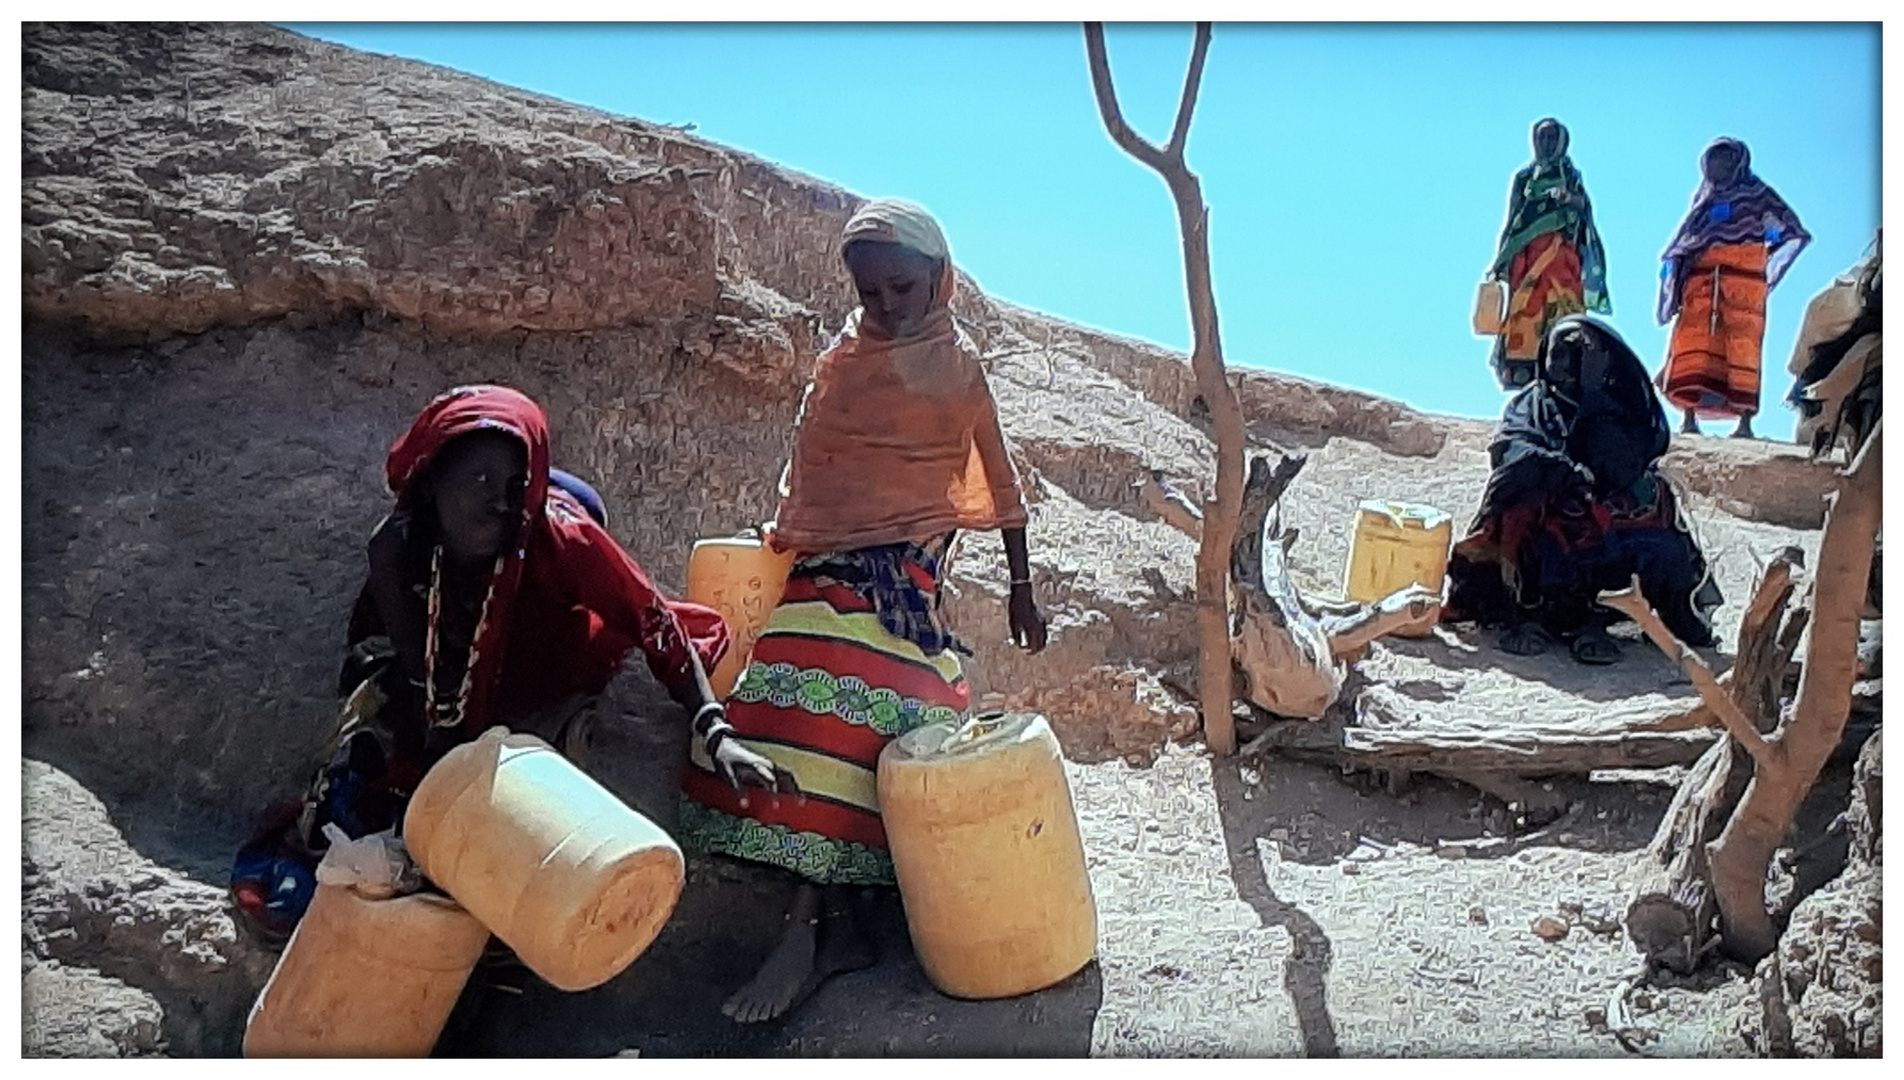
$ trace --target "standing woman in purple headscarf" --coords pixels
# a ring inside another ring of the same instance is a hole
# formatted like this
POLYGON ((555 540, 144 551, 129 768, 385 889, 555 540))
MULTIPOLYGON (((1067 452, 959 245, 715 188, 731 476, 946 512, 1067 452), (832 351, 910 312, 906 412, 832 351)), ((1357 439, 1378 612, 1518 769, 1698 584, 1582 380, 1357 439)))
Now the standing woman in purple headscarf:
POLYGON ((1698 433, 1698 417, 1737 417, 1736 437, 1753 437, 1751 419, 1759 409, 1761 354, 1767 295, 1811 238, 1789 205, 1751 170, 1749 149, 1740 140, 1722 136, 1707 146, 1701 158, 1702 179, 1689 211, 1663 255, 1658 310, 1659 323, 1674 321, 1666 364, 1657 381, 1667 401, 1684 412, 1683 433, 1698 433))

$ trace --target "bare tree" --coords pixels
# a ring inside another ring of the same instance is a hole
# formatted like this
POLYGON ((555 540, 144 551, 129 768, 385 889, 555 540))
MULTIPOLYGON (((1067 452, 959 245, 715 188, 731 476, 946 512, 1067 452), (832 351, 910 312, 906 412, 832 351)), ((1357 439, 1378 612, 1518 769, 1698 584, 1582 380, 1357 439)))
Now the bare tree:
POLYGON ((1724 952, 1754 963, 1777 946, 1777 930, 1765 907, 1764 881, 1769 862, 1793 824, 1797 809, 1844 734, 1857 667, 1858 619, 1865 602, 1875 537, 1882 520, 1882 424, 1880 420, 1839 480, 1826 517, 1810 601, 1810 629, 1798 691, 1787 718, 1771 735, 1763 735, 1695 654, 1667 630, 1640 593, 1637 578, 1629 591, 1601 596, 1603 602, 1632 616, 1658 646, 1681 662, 1713 714, 1749 757, 1753 774, 1721 834, 1704 847, 1705 870, 1718 911, 1724 952))
POLYGON ((1116 145, 1164 178, 1178 211, 1193 332, 1192 367, 1201 396, 1212 416, 1216 443, 1216 478, 1214 495, 1206 501, 1197 560, 1196 584, 1199 633, 1199 696, 1206 741, 1214 752, 1228 755, 1235 750, 1227 578, 1229 558, 1243 491, 1243 424, 1240 404, 1225 372, 1212 289, 1207 231, 1208 215, 1199 180, 1185 165, 1184 151, 1211 33, 1210 23, 1198 23, 1175 122, 1168 142, 1160 148, 1135 132, 1120 114, 1100 23, 1085 23, 1084 32, 1095 97, 1106 129, 1116 145))

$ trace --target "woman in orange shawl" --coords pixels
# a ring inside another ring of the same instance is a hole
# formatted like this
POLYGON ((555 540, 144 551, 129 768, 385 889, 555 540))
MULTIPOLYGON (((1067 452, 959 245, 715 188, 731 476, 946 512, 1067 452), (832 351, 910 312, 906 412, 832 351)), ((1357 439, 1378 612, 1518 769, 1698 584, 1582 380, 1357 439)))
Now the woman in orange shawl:
POLYGON ((797 553, 783 597, 759 638, 729 700, 726 719, 697 730, 681 813, 682 837, 701 848, 790 870, 802 879, 782 938, 754 978, 727 1001, 723 1012, 744 1023, 785 1014, 830 975, 870 965, 874 957, 852 918, 854 888, 895 884, 876 795, 875 765, 888 741, 928 721, 960 719, 970 704, 959 655, 969 654, 940 621, 939 592, 958 530, 1000 529, 1010 572, 1009 623, 1015 642, 1035 653, 1045 645, 1045 627, 1031 595, 1025 535, 1027 514, 979 357, 950 314, 955 277, 944 236, 924 209, 892 199, 860 207, 844 228, 841 253, 863 303, 819 360, 801 405, 771 541, 775 549, 797 553))
POLYGON ((1722 137, 1708 145, 1701 157, 1702 180, 1689 211, 1663 255, 1658 310, 1659 323, 1673 322, 1667 361, 1657 381, 1665 398, 1684 413, 1683 433, 1698 433, 1698 417, 1738 417, 1734 437, 1753 437, 1751 422, 1759 407, 1762 344, 1767 296, 1811 238, 1789 205, 1751 170, 1749 149, 1738 139, 1722 137))

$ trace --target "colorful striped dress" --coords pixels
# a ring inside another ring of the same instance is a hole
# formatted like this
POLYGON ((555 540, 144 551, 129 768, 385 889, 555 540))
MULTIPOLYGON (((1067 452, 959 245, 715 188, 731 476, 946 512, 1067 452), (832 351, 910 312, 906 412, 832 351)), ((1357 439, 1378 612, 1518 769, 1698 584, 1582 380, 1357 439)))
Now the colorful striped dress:
POLYGON ((728 718, 742 744, 793 772, 804 797, 733 788, 719 776, 697 740, 692 747, 680 815, 682 839, 704 850, 778 866, 822 884, 892 885, 895 881, 874 780, 879 753, 890 740, 929 721, 960 719, 970 703, 959 655, 963 650, 939 622, 936 608, 947 540, 927 544, 901 543, 805 558, 794 563, 782 600, 770 617, 727 703, 728 718))

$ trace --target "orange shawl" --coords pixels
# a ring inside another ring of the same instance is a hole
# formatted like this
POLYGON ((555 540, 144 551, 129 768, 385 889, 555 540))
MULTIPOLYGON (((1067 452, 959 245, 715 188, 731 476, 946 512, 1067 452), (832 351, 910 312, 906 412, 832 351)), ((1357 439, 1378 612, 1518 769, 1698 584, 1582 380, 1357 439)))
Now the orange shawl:
POLYGON ((945 263, 923 331, 907 340, 886 339, 854 312, 838 340, 820 356, 797 417, 792 456, 783 475, 773 546, 782 551, 821 553, 929 537, 957 529, 989 529, 1024 526, 1028 516, 976 348, 954 324, 948 307, 953 291, 952 265, 936 226, 918 208, 891 200, 867 204, 846 227, 847 238, 891 236, 945 263), (923 230, 933 241, 915 241, 923 230))

